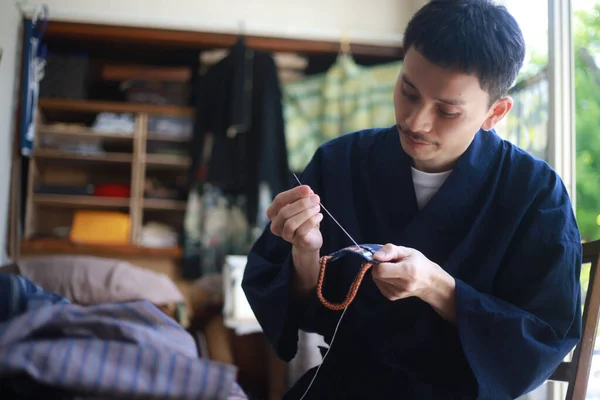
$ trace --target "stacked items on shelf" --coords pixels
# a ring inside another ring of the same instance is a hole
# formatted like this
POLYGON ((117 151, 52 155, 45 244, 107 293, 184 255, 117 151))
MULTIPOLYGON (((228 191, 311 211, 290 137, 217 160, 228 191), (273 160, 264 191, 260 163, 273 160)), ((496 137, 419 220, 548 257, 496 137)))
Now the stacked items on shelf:
MULTIPOLYGON (((178 235, 183 222, 185 179, 190 163, 186 147, 191 135, 193 109, 185 106, 185 96, 153 96, 148 90, 161 85, 155 83, 143 86, 139 79, 152 74, 139 72, 146 67, 135 67, 136 81, 123 79, 120 86, 137 89, 126 95, 128 101, 74 100, 59 98, 44 98, 40 99, 35 143, 29 166, 26 227, 26 239, 37 237, 61 238, 77 244, 96 244, 173 249, 178 248, 178 235)), ((102 78, 114 79, 126 78, 127 68, 114 70, 108 67, 103 70, 102 78)), ((160 74, 161 68, 149 68, 155 74, 160 74)))
POLYGON ((39 112, 35 144, 29 172, 31 200, 27 209, 31 210, 27 223, 28 236, 58 237, 80 243, 126 245, 130 243, 131 223, 129 212, 131 197, 131 167, 133 160, 133 141, 135 129, 135 117, 131 114, 123 114, 109 123, 105 113, 69 113, 66 107, 61 116, 56 115, 56 109, 46 113, 42 103, 39 112))
MULTIPOLYGON (((133 103, 173 106, 186 106, 190 103, 191 93, 191 69, 187 67, 172 67, 124 64, 106 64, 102 66, 100 74, 103 80, 118 83, 126 102, 133 103)), ((192 118, 188 116, 176 116, 150 115, 148 119, 148 127, 149 137, 154 136, 160 138, 169 139, 175 142, 185 142, 191 138, 192 130, 192 118)))
MULTIPOLYGON (((181 230, 185 203, 188 164, 169 162, 175 160, 186 160, 189 153, 188 143, 191 138, 193 121, 191 116, 177 116, 149 115, 147 122, 147 134, 145 144, 145 155, 154 163, 146 164, 144 176, 142 228, 137 241, 140 246, 157 247, 176 247, 178 243, 178 234, 181 230), (174 211, 168 213, 164 210, 174 211)), ((163 67, 132 65, 113 65, 104 65, 101 73, 104 80, 118 82, 127 102, 158 105, 181 106, 187 105, 190 101, 191 69, 184 67, 163 67)))

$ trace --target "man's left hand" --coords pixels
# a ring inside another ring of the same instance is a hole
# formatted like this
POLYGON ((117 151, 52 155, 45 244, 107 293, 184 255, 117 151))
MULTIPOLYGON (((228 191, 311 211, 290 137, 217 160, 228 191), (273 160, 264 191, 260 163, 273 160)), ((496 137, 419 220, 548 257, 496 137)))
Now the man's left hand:
POLYGON ((394 301, 410 297, 417 297, 428 303, 444 318, 451 321, 455 320, 455 279, 439 266, 415 249, 387 244, 375 253, 373 258, 382 263, 372 266, 372 275, 375 283, 383 295, 390 300, 394 301))

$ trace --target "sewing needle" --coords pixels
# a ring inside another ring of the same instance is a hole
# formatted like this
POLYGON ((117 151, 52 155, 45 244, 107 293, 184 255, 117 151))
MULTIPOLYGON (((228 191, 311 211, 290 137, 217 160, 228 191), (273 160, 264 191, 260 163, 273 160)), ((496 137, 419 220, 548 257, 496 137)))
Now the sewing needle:
MULTIPOLYGON (((327 213, 330 217, 340 228, 356 246, 360 248, 361 246, 358 245, 358 244, 352 237, 342 226, 333 216, 323 205, 321 202, 320 205, 327 213)), ((292 173, 295 178, 300 185, 302 185, 302 183, 299 179, 295 173, 292 173)))

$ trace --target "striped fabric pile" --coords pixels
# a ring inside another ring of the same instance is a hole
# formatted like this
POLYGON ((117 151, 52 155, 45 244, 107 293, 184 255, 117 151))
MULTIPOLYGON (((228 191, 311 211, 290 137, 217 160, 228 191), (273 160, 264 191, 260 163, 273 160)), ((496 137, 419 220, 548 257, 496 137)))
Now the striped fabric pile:
POLYGON ((118 398, 129 397, 183 399, 220 399, 235 400, 247 398, 235 381, 237 371, 235 367, 199 358, 194 340, 184 329, 148 302, 109 303, 93 306, 81 306, 72 304, 63 298, 47 292, 20 276, 0 274, 0 392, 8 390, 19 396, 35 398, 35 393, 48 399, 51 392, 60 393, 61 398, 118 398))

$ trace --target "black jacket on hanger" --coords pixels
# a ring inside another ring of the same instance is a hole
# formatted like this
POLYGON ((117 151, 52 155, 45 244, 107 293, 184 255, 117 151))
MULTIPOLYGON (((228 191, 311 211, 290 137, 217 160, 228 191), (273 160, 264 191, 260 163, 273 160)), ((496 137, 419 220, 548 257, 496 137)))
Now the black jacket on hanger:
POLYGON ((254 50, 247 47, 243 39, 239 39, 226 57, 207 71, 206 75, 199 78, 196 96, 196 116, 192 149, 192 173, 197 177, 197 169, 201 163, 204 150, 204 135, 211 132, 214 138, 210 159, 207 165, 206 181, 231 194, 246 194, 248 203, 247 214, 248 222, 252 225, 257 221, 259 184, 263 182, 267 184, 273 196, 281 191, 289 188, 290 179, 285 138, 282 103, 282 95, 276 65, 271 54, 254 50))
POLYGON ((205 199, 207 203, 201 206, 190 203, 186 212, 186 222, 181 240, 183 249, 182 271, 185 278, 194 279, 219 272, 225 255, 232 253, 239 254, 248 251, 251 245, 253 233, 262 230, 267 221, 263 213, 266 206, 259 201, 259 186, 266 186, 271 197, 291 187, 292 178, 289 171, 283 119, 282 96, 276 65, 271 54, 249 49, 241 38, 230 50, 229 55, 209 69, 205 75, 198 77, 196 94, 196 116, 193 136, 190 148, 192 161, 190 181, 190 193, 205 199), (229 206, 240 205, 249 229, 232 226, 232 232, 214 231, 205 224, 205 218, 215 207, 213 194, 215 189, 230 202, 229 206), (210 195, 205 192, 206 184, 211 184, 210 195))

